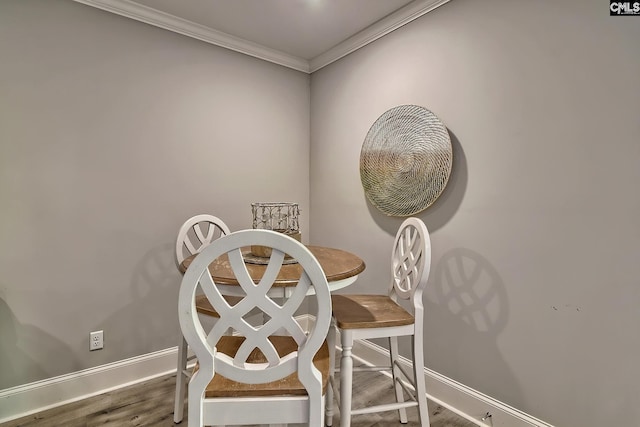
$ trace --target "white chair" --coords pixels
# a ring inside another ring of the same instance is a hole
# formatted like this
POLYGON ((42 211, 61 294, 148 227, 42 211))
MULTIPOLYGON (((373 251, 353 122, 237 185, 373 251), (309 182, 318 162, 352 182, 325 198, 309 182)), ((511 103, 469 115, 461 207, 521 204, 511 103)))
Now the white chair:
POLYGON ((176 240, 175 253, 177 267, 179 268, 184 259, 199 252, 213 241, 222 236, 230 234, 230 229, 221 219, 215 216, 207 214, 201 214, 192 217, 185 221, 178 231, 178 235, 176 240))
MULTIPOLYGON (((185 258, 198 253, 217 238, 230 234, 228 226, 220 219, 212 215, 202 214, 191 217, 180 227, 176 241, 175 254, 175 260, 179 271, 185 258)), ((175 398, 174 407, 174 423, 180 423, 183 418, 185 394, 187 381, 192 374, 187 369, 187 364, 192 359, 188 357, 188 347, 185 339, 181 336, 178 348, 175 398)), ((204 295, 198 295, 196 303, 196 308, 199 313, 214 318, 219 317, 204 295)))
MULTIPOLYGON (((408 218, 402 224, 395 238, 392 256, 392 278, 389 289, 389 295, 336 295, 332 297, 334 320, 328 337, 329 349, 335 349, 336 329, 339 330, 342 353, 340 371, 340 427, 350 426, 352 415, 398 410, 401 423, 407 423, 406 407, 417 406, 421 425, 428 426, 429 422, 424 376, 423 335, 424 310, 422 301, 423 291, 430 271, 431 253, 430 238, 425 224, 417 218, 408 218), (364 408, 352 408, 352 371, 379 371, 390 370, 395 388, 396 403, 380 404, 364 408), (390 365, 383 367, 369 367, 353 368, 352 349, 355 339, 384 338, 389 337, 390 365), (412 340, 413 375, 409 375, 398 361, 398 336, 410 336, 412 340), (397 304, 398 298, 410 301, 412 314, 397 304), (404 395, 405 390, 411 401, 405 401, 404 395)), ((332 425, 333 411, 333 391, 330 386, 327 394, 326 419, 328 427, 332 425)), ((334 385, 335 359, 335 352, 331 351, 330 369, 332 385, 334 385)))
POLYGON ((331 321, 331 299, 327 280, 319 263, 309 250, 299 242, 281 233, 268 230, 242 230, 214 241, 195 258, 184 275, 179 296, 179 319, 183 335, 197 356, 198 366, 189 383, 188 404, 188 426, 195 427, 210 425, 276 424, 304 423, 314 427, 324 426, 324 395, 329 373, 329 352, 325 340, 331 321), (240 302, 232 305, 227 302, 209 273, 208 266, 214 259, 227 257, 244 295, 240 302), (269 292, 284 262, 285 254, 297 260, 300 267, 300 278, 291 295, 283 302, 269 292), (241 248, 253 245, 260 245, 273 249, 263 277, 251 277, 243 259, 241 248), (201 323, 195 307, 196 290, 201 288, 220 317, 208 332, 201 323), (293 316, 306 298, 316 298, 315 323, 307 333, 293 316), (254 309, 262 310, 266 322, 253 327, 245 318, 254 309), (233 330, 233 335, 224 335, 228 329, 233 330))

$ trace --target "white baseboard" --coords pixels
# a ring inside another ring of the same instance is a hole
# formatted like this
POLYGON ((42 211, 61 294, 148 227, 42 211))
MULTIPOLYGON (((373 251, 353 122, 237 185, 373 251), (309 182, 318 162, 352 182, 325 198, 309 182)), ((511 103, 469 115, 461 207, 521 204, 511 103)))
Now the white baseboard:
MULTIPOLYGON (((510 406, 425 367, 424 372, 428 399, 448 409, 466 419, 482 427, 553 427, 552 425, 540 420, 510 406), (488 414, 492 416, 483 420, 481 419, 488 414)), ((353 352, 354 357, 363 363, 373 365, 388 365, 389 357, 388 350, 366 340, 355 342, 353 352)), ((401 357, 401 362, 411 373, 411 362, 407 359, 401 357)))
POLYGON ((175 373, 176 369, 176 363, 177 347, 171 348, 72 373, 59 376, 40 381, 3 390, 0 390, 0 424, 18 418, 117 389, 164 375, 175 373))
MULTIPOLYGON (((0 424, 15 419, 52 408, 161 376, 175 373, 177 346, 168 349, 40 381, 3 390, 0 390, 0 424)), ((482 427, 554 427, 551 425, 429 369, 425 368, 424 372, 426 381, 429 399, 482 427), (492 416, 485 421, 480 419, 488 413, 492 416)), ((388 350, 368 341, 356 341, 353 352, 355 358, 366 364, 388 364, 388 350)), ((315 320, 313 316, 304 315, 296 317, 305 330, 309 330, 315 320)), ((409 368, 412 363, 403 357, 400 361, 409 368)))

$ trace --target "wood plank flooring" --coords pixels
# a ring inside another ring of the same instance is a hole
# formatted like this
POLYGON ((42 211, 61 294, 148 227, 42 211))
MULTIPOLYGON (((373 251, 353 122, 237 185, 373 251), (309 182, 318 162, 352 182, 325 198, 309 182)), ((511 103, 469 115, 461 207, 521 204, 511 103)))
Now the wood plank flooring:
MULTIPOLYGON (((108 427, 149 426, 168 427, 177 425, 173 423, 173 404, 175 385, 175 375, 168 375, 142 383, 113 391, 97 396, 8 422, 0 424, 3 427, 84 427, 103 426, 108 427)), ((392 401, 393 393, 390 380, 380 374, 362 373, 354 373, 354 406, 371 401, 383 403, 392 401)), ((431 427, 473 427, 475 424, 460 417, 448 410, 429 402, 431 427)), ((352 423, 352 427, 378 427, 400 425, 396 411, 383 413, 354 416, 352 423)), ((412 427, 419 426, 416 408, 408 409, 409 423, 403 426, 412 427)), ((334 417, 334 426, 339 426, 339 411, 334 417)), ((178 426, 187 427, 186 407, 185 418, 178 426)))

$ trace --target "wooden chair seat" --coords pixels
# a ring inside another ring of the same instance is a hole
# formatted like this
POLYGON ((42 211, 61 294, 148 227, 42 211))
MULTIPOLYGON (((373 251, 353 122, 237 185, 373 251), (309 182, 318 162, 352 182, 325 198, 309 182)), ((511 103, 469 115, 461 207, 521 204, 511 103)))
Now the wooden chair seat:
MULTIPOLYGON (((220 316, 213 307, 205 295, 197 295, 195 301, 196 309, 198 313, 217 318, 221 317, 220 316)), ((224 297, 227 302, 232 306, 233 306, 242 300, 242 297, 229 296, 225 295, 224 297)))
POLYGON ((332 295, 333 316, 337 323, 338 328, 345 329, 377 328, 410 325, 414 323, 414 316, 408 312, 386 295, 332 295))
MULTIPOLYGON (((209 398, 214 397, 253 397, 276 396, 298 396, 307 394, 305 389, 298 379, 299 374, 295 373, 277 381, 260 384, 248 384, 236 382, 224 377, 217 373, 206 389, 205 396, 209 398)), ((329 353, 326 341, 314 356, 314 365, 321 372, 323 393, 326 391, 329 375, 329 353)), ((235 355, 245 338, 240 336, 223 336, 216 346, 217 351, 221 352, 231 357, 235 355)), ((297 345, 294 339, 288 336, 273 336, 269 338, 274 344, 279 355, 283 356, 297 350, 297 345)), ((261 363, 266 361, 264 354, 255 348, 246 361, 250 363, 261 363)))

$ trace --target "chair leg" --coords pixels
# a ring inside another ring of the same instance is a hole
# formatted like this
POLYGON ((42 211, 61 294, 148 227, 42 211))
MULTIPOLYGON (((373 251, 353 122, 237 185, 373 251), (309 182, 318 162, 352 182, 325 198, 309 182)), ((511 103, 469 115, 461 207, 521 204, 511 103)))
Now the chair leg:
POLYGON ((176 378, 176 386, 174 406, 174 423, 179 423, 183 420, 184 404, 186 393, 187 381, 184 373, 187 363, 187 355, 188 347, 186 341, 183 336, 181 336, 178 348, 176 378))
POLYGON ((340 427, 350 427, 352 402, 352 386, 353 364, 352 355, 353 341, 353 337, 350 331, 340 329, 342 352, 340 374, 340 427))
POLYGON ((329 384, 326 392, 325 411, 325 426, 331 427, 333 423, 333 417, 334 393, 333 386, 335 383, 335 366, 336 352, 335 348, 336 344, 336 336, 337 332, 336 328, 335 321, 332 321, 327 337, 327 342, 329 353, 329 384))
POLYGON ((197 383, 196 381, 190 381, 188 385, 189 389, 188 421, 188 427, 204 427, 204 410, 203 406, 204 392, 206 385, 197 383))
MULTIPOLYGON (((401 372, 397 365, 399 353, 398 346, 398 336, 389 337, 390 359, 394 389, 395 387, 396 401, 399 403, 404 402, 404 392, 402 387, 399 382, 401 378, 401 372)), ((401 423, 404 424, 408 423, 407 413, 406 408, 400 408, 398 411, 401 423)))
POLYGON ((318 387, 317 390, 309 390, 309 418, 308 427, 325 427, 325 413, 326 403, 325 396, 323 396, 321 387, 318 387))
POLYGON ((413 370, 415 381, 416 398, 418 402, 418 409, 420 420, 422 426, 430 426, 429 414, 426 395, 426 387, 424 373, 424 366, 423 341, 422 336, 416 337, 415 334, 412 338, 413 366, 413 370))

